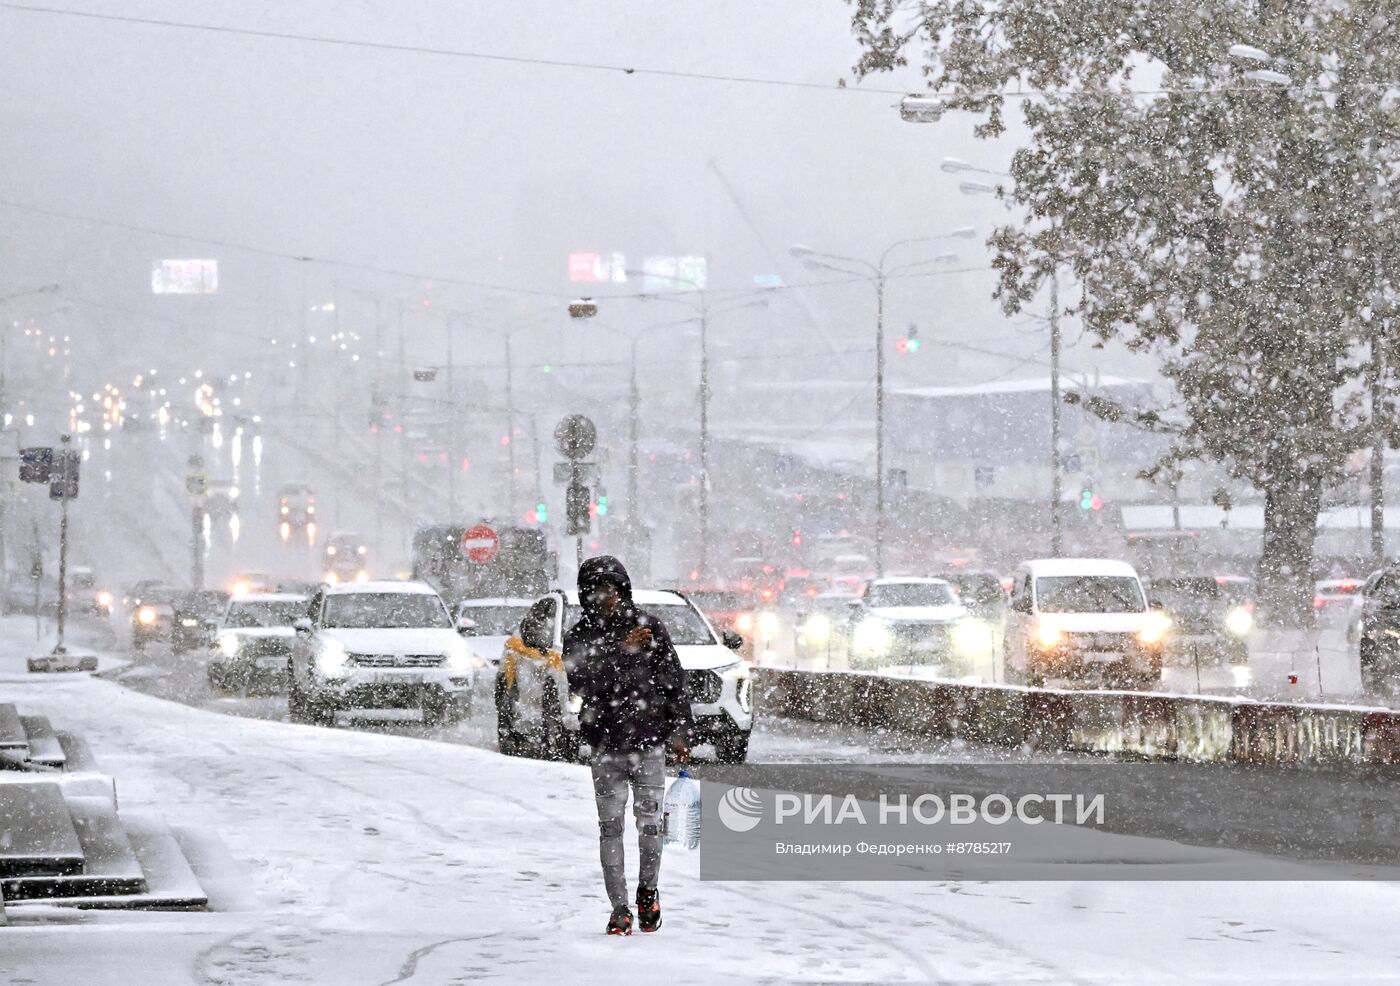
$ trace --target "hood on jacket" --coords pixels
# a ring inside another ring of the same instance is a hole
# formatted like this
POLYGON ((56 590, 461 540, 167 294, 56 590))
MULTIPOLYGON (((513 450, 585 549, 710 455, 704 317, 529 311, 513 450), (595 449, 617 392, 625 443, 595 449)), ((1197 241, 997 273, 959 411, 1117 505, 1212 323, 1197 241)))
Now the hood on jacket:
POLYGON ((601 618, 601 614, 596 611, 590 599, 592 590, 605 583, 610 583, 618 589, 624 599, 623 611, 632 610, 632 586, 630 577, 621 561, 613 556, 603 555, 586 559, 580 567, 578 575, 578 589, 580 605, 584 612, 595 619, 601 618))

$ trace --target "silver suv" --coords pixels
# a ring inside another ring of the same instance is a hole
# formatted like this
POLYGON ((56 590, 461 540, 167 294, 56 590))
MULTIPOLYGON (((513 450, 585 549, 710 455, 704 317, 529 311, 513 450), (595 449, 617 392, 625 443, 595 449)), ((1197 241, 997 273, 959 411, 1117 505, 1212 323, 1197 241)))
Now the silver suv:
POLYGON ((437 592, 425 584, 408 582, 370 582, 322 588, 312 599, 308 617, 295 621, 296 635, 288 668, 289 713, 294 721, 330 724, 338 711, 362 709, 419 709, 426 724, 457 720, 469 712, 474 677, 486 663, 472 656, 437 592))

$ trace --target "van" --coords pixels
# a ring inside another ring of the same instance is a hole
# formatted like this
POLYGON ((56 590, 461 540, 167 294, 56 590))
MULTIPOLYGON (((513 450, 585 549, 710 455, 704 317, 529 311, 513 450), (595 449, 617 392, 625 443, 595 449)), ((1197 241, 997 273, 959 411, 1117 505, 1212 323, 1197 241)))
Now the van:
POLYGON ((1136 569, 1126 562, 1106 559, 1034 559, 1017 566, 1012 581, 1004 642, 1004 672, 1007 683, 1041 685, 1048 679, 1075 679, 1096 678, 1113 685, 1150 687, 1160 681, 1163 649, 1171 621, 1163 612, 1150 608, 1136 569))

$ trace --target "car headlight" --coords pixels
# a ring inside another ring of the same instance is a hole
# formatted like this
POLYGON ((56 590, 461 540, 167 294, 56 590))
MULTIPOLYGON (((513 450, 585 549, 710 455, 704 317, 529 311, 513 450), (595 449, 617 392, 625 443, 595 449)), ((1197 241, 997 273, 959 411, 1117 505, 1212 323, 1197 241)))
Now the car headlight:
POLYGON ((735 621, 735 625, 738 631, 742 633, 748 633, 752 630, 754 623, 753 613, 746 612, 739 615, 735 621))
POLYGON ((334 586, 339 583, 339 578, 336 572, 332 571, 328 571, 324 579, 327 584, 334 586))
POLYGON ((232 595, 237 596, 247 595, 251 588, 251 584, 245 580, 239 580, 232 585, 232 595))
POLYGON ((338 641, 332 640, 324 640, 319 647, 317 659, 317 667, 326 677, 343 677, 348 673, 349 655, 344 645, 338 641))
POLYGON ((1245 606, 1238 606, 1233 608, 1226 614, 1225 625, 1228 632, 1237 637, 1246 637, 1253 627, 1254 619, 1251 612, 1245 606))
POLYGON ((1150 610, 1145 617, 1144 622, 1138 633, 1139 640, 1144 644, 1151 645, 1160 644, 1172 625, 1171 618, 1159 610, 1150 610))
POLYGON ((859 655, 877 657, 884 655, 890 648, 893 638, 890 628, 884 621, 873 617, 868 617, 856 625, 853 636, 853 648, 859 655))
POLYGON ((105 608, 109 608, 113 605, 114 599, 112 593, 106 591, 102 591, 97 594, 96 600, 99 606, 105 608))
POLYGON ((446 665, 449 671, 456 672, 468 672, 473 667, 471 654, 466 642, 460 639, 454 639, 449 645, 446 661, 446 665))
POLYGON ((1056 624, 1042 621, 1036 627, 1036 642, 1043 648, 1052 648, 1059 645, 1064 637, 1064 631, 1056 624))
POLYGON ((818 613, 810 616, 801 624, 800 632, 805 642, 818 645, 826 643, 830 638, 832 627, 832 621, 823 614, 818 613))
POLYGON ((138 609, 137 615, 137 619, 140 624, 144 626, 151 626, 156 622, 158 615, 155 609, 149 606, 143 606, 138 609))
POLYGON ((237 634, 225 633, 219 636, 217 640, 217 645, 220 651, 228 658, 234 658, 238 655, 241 645, 240 639, 237 634))
POLYGON ((981 655, 990 652, 993 647, 993 633, 991 625, 985 620, 968 617, 954 623, 951 635, 954 650, 963 655, 981 655))
POLYGON ((363 584, 369 582, 369 575, 367 571, 362 569, 356 573, 355 580, 358 583, 363 584))
POLYGON ((777 631, 780 622, 776 613, 766 611, 759 614, 757 620, 759 630, 766 635, 771 635, 777 631))

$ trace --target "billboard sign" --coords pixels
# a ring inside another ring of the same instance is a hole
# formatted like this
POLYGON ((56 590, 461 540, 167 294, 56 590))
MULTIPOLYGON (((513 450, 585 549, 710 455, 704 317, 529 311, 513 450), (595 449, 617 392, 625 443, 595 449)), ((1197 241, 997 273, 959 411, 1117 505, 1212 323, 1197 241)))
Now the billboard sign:
POLYGON ((607 282, 622 284, 627 283, 626 256, 621 252, 602 253, 591 251, 576 251, 568 254, 568 275, 571 283, 603 283, 607 282))
POLYGON ((201 259, 162 259, 153 263, 151 278, 152 293, 159 295, 171 294, 202 295, 218 293, 218 263, 215 258, 201 259))
POLYGON ((649 293, 703 290, 708 284, 707 257, 695 255, 677 256, 655 256, 646 258, 642 268, 646 276, 643 291, 649 293))

